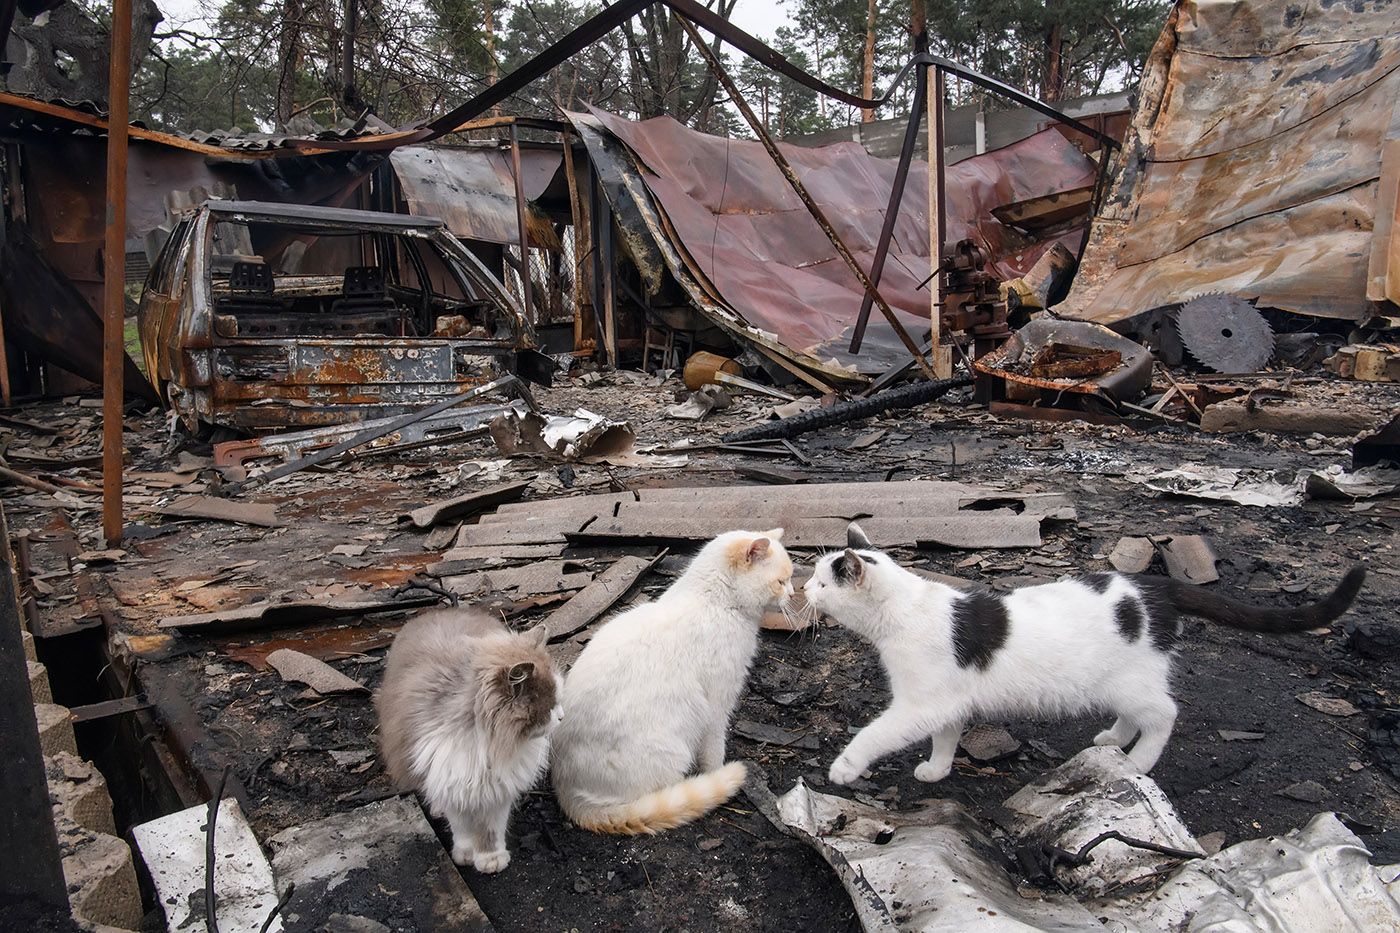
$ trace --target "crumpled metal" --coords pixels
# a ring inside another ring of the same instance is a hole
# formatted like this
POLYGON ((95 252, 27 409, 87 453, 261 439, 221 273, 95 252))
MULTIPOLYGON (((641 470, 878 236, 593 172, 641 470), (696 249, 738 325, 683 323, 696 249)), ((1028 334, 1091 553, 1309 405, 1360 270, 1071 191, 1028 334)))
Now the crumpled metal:
POLYGON ((1400 123, 1395 118, 1400 92, 1400 42, 1393 9, 1387 4, 1335 4, 1319 7, 1252 0, 1204 0, 1175 6, 1145 68, 1137 110, 1071 292, 1057 312, 1106 324, 1215 290, 1257 300, 1258 305, 1345 319, 1366 317, 1372 300, 1400 298, 1400 256, 1392 247, 1400 179, 1400 123))
MULTIPOLYGON (((638 123, 590 107, 590 114, 568 114, 577 128, 624 143, 631 162, 601 159, 592 144, 589 152, 615 210, 624 215, 617 196, 651 200, 659 214, 661 253, 679 282, 693 281, 697 307, 736 336, 779 344, 806 365, 821 363, 836 374, 877 373, 909 356, 885 319, 873 315, 859 356, 846 350, 865 293, 759 142, 707 136, 664 116, 638 123)), ((991 259, 991 272, 1002 278, 1020 277, 1056 241, 1076 249, 1082 230, 1036 240, 996 220, 990 211, 997 206, 1093 183, 1095 164, 1054 130, 946 168, 947 243, 972 238, 991 259)), ((894 179, 895 161, 874 158, 853 142, 811 149, 780 144, 783 153, 862 267, 870 268, 894 179)), ((927 332, 930 326, 929 270, 928 165, 917 161, 911 167, 880 290, 912 335, 927 332)))

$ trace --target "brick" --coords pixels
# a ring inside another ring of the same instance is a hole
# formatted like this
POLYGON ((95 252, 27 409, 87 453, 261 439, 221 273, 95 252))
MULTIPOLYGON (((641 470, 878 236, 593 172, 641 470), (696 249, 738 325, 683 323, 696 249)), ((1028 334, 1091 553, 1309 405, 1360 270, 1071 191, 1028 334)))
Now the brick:
POLYGON ((37 654, 35 646, 35 642, 32 634, 26 630, 21 630, 22 642, 25 656, 27 661, 37 661, 37 654))
POLYGON ((42 703, 49 704, 53 702, 52 692, 46 666, 35 661, 27 661, 28 675, 32 701, 36 704, 42 703))
POLYGON ((69 708, 49 703, 38 703, 35 708, 42 753, 47 756, 63 751, 78 754, 69 708))

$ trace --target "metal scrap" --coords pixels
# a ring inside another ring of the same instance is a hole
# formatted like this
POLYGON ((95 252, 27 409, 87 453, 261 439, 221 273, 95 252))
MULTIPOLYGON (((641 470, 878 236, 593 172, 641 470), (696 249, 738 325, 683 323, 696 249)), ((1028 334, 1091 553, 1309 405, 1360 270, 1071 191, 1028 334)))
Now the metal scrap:
POLYGON ((1146 348, 1099 325, 1078 321, 1038 318, 1017 330, 1005 344, 973 362, 974 368, 980 373, 1043 390, 1089 395, 1102 395, 1114 400, 1137 397, 1150 383, 1153 363, 1152 355, 1146 348), (1057 361, 1074 360, 1073 363, 1060 362, 1060 369, 1053 368, 1057 361), (1115 363, 1113 353, 1120 356, 1115 363))
MULTIPOLYGON (((401 420, 393 417, 386 417, 241 440, 221 442, 213 445, 214 463, 219 468, 244 468, 248 461, 269 457, 277 457, 286 462, 360 434, 401 420)), ((508 409, 520 410, 525 403, 518 401, 505 405, 495 404, 457 407, 429 416, 411 424, 404 424, 375 439, 373 444, 376 448, 391 446, 400 449, 407 445, 429 442, 446 442, 467 432, 482 428, 492 419, 508 409)))

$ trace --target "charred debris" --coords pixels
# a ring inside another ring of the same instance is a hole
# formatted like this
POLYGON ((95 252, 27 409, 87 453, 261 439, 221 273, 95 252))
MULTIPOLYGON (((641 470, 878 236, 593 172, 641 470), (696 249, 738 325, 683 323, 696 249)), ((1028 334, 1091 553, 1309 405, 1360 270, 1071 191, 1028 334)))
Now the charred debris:
MULTIPOLYGON (((664 118, 637 124, 594 107, 556 121, 485 117, 492 106, 645 4, 620 2, 462 108, 413 128, 346 126, 312 137, 179 138, 131 127, 126 265, 139 341, 123 361, 125 399, 96 396, 104 376, 102 163, 107 120, 82 109, 0 93, 4 188, 0 475, 10 560, 5 678, 28 675, 40 747, 6 691, 6 735, 24 734, 3 772, 17 833, 36 842, 14 890, 109 927, 348 929, 630 928, 963 929, 1009 917, 1033 927, 1154 929, 1205 909, 1246 918, 1279 906, 1241 893, 1240 877, 1291 878, 1306 890, 1294 929, 1320 929, 1349 896, 1381 924, 1393 921, 1400 803, 1396 530, 1400 481, 1400 286, 1392 282, 1400 162, 1388 117, 1400 95, 1400 53, 1385 12, 1356 7, 1313 21, 1267 1, 1174 9, 1130 109, 1121 98, 1054 109, 938 56, 916 55, 902 76, 916 91, 884 159, 853 143, 826 145, 710 138, 664 118), (1088 570, 1156 571, 1267 603, 1312 599, 1354 560, 1373 571, 1353 613, 1330 631, 1277 639, 1203 629, 1187 632, 1182 724, 1151 779, 1089 743, 1092 723, 984 722, 964 736, 954 775, 929 792, 897 761, 857 782, 853 798, 825 794, 824 765, 885 698, 878 662, 847 634, 773 615, 729 745, 755 775, 735 806, 657 840, 601 840, 568 827, 547 792, 529 796, 514 818, 507 878, 458 872, 414 799, 398 795, 375 758, 371 694, 394 632, 418 608, 471 600, 520 625, 543 623, 566 665, 613 610, 662 589, 697 543, 735 526, 780 527, 799 559, 839 546, 854 519, 908 563, 957 586, 1006 588, 1088 570), (1030 132, 955 162, 957 116, 924 107, 953 75, 1008 99, 1030 132), (237 879, 204 869, 207 847, 248 867, 237 879), (56 810, 57 845, 35 788, 45 768, 56 810)), ((818 82, 690 0, 666 1, 694 27, 841 101, 871 103, 818 82)), ((708 62, 742 114, 748 106, 715 58, 708 62)))

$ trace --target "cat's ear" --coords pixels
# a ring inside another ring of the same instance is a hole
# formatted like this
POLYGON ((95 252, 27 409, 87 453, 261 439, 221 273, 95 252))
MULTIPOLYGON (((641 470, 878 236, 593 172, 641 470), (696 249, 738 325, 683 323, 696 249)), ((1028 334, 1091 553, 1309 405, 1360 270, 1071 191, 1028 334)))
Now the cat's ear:
POLYGON ((836 563, 836 577, 843 583, 849 583, 853 585, 859 585, 864 580, 865 572, 865 563, 853 549, 847 548, 840 559, 836 563))
POLYGON ((767 537, 775 541, 780 541, 784 532, 784 528, 780 527, 775 528, 762 533, 767 537))
POLYGON ((538 624, 529 630, 527 634, 532 636, 538 648, 545 648, 549 637, 549 630, 547 625, 543 624, 538 624))
POLYGON ((767 537, 758 537, 751 542, 746 553, 746 559, 748 563, 754 563, 766 557, 769 553, 771 549, 771 540, 767 537))
POLYGON ((535 669, 535 664, 528 662, 519 662, 511 666, 507 673, 507 682, 510 688, 512 696, 518 696, 524 691, 524 686, 533 674, 535 669))
POLYGON ((857 523, 852 522, 848 525, 847 532, 847 547, 853 549, 863 549, 870 550, 874 548, 868 537, 857 523))

